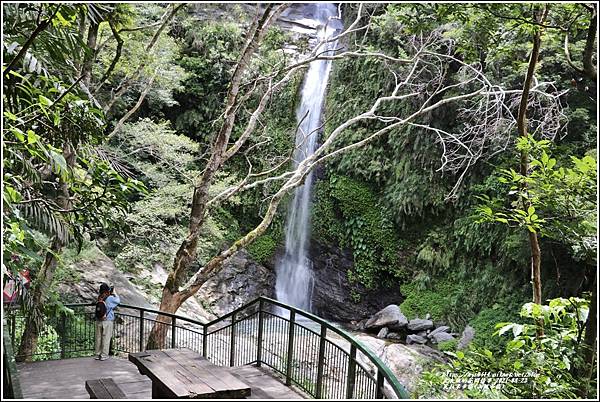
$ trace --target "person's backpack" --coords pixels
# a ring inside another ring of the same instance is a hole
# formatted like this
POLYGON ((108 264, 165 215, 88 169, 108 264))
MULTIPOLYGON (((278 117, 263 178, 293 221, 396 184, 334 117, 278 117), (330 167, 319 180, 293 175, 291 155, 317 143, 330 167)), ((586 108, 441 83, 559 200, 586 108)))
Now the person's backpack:
POLYGON ((105 303, 104 300, 98 300, 95 307, 95 315, 96 319, 100 320, 104 320, 107 312, 107 308, 105 303))

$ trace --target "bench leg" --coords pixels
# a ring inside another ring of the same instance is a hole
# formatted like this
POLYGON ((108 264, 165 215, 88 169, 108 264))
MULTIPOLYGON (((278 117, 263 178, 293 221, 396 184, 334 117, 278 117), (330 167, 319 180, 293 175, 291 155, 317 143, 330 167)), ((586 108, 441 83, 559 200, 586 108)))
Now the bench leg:
POLYGON ((168 397, 164 395, 161 388, 155 383, 153 381, 152 386, 152 399, 168 399, 168 397))

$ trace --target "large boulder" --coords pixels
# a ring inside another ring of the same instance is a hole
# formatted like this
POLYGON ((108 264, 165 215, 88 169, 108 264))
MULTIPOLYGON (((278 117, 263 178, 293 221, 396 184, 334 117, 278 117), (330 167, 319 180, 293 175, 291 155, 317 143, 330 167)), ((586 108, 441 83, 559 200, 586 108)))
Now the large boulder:
POLYGON ((382 327, 377 336, 378 338, 382 338, 382 339, 387 337, 389 331, 388 328, 384 327, 382 327))
POLYGON ((397 305, 389 305, 372 316, 364 325, 365 329, 377 329, 383 327, 387 327, 396 330, 402 329, 404 327, 408 324, 407 318, 403 315, 401 311, 397 305))
POLYGON ((431 339, 432 343, 437 344, 441 342, 446 341, 454 340, 455 338, 450 334, 446 332, 438 332, 432 335, 431 339))
POLYGON ((386 336, 386 339, 389 339, 399 341, 404 341, 405 339, 405 338, 402 334, 395 332, 388 332, 386 336))
POLYGON ((414 332, 418 332, 430 329, 431 329, 435 326, 431 320, 420 319, 416 319, 410 320, 407 325, 408 330, 414 332))
MULTIPOLYGON (((355 335, 355 338, 368 348, 375 354, 387 365, 397 378, 402 385, 410 392, 414 391, 423 370, 427 368, 432 362, 432 357, 420 352, 416 347, 422 345, 405 345, 401 343, 391 342, 373 337, 365 334, 355 335)), ((368 359, 359 353, 358 359, 371 374, 376 375, 375 367, 368 359)), ((386 395, 392 396, 389 389, 386 389, 386 395)))
POLYGON ((58 286, 58 291, 62 298, 63 302, 84 303, 91 303, 97 300, 100 284, 104 282, 114 287, 121 300, 121 304, 125 304, 147 308, 155 308, 149 297, 137 287, 130 282, 131 275, 118 270, 110 258, 106 256, 98 249, 94 245, 93 258, 87 259, 81 259, 69 266, 72 274, 62 280, 58 286))
POLYGON ((406 342, 408 345, 415 344, 424 344, 427 342, 427 338, 423 336, 415 334, 411 334, 406 337, 406 342))
POLYGON ((437 333, 444 332, 448 332, 450 329, 450 327, 442 325, 429 332, 428 336, 430 339, 437 333))
POLYGON ((274 297, 275 275, 273 271, 259 264, 253 260, 246 250, 242 249, 234 254, 225 261, 221 270, 207 281, 199 290, 196 297, 209 312, 217 316, 222 316, 261 296, 274 297))

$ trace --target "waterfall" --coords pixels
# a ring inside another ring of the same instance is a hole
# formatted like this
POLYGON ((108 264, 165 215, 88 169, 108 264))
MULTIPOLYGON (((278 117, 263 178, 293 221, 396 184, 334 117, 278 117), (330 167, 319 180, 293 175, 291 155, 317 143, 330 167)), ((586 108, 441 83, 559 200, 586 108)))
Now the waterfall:
MULTIPOLYGON (((286 223, 285 244, 285 254, 277 264, 276 273, 276 295, 278 300, 304 310, 311 311, 311 296, 313 284, 312 271, 312 264, 308 257, 308 243, 310 239, 310 210, 313 173, 309 172, 302 185, 296 188, 293 201, 290 205, 286 223)), ((331 60, 316 60, 310 63, 304 81, 301 93, 301 101, 296 113, 297 122, 301 122, 296 137, 296 149, 294 155, 294 166, 314 153, 317 143, 317 139, 322 122, 321 118, 327 83, 331 66, 331 60)), ((339 20, 329 20, 329 16, 337 16, 337 8, 332 4, 315 3, 315 19, 317 23, 317 36, 319 43, 322 39, 331 37, 335 32, 334 27, 341 25, 339 20)), ((335 43, 324 43, 318 52, 326 51, 335 47, 335 43)))

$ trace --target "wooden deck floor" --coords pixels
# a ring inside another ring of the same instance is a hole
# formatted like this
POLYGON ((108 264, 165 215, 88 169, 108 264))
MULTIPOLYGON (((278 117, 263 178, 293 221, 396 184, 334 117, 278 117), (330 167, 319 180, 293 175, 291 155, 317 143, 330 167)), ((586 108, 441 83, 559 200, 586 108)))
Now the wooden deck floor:
MULTIPOLYGON (((128 399, 151 399, 151 382, 147 377, 140 374, 135 365, 123 358, 112 358, 106 361, 98 361, 90 357, 17 364, 21 388, 25 399, 88 399, 89 395, 85 389, 85 381, 89 379, 97 379, 111 376, 124 392, 128 399)), ((231 373, 249 385, 252 390, 251 399, 302 399, 306 397, 291 388, 286 386, 278 379, 271 375, 271 371, 251 366, 231 367, 231 373)))

